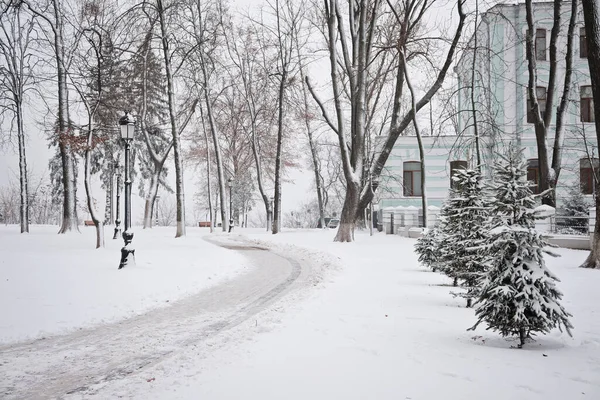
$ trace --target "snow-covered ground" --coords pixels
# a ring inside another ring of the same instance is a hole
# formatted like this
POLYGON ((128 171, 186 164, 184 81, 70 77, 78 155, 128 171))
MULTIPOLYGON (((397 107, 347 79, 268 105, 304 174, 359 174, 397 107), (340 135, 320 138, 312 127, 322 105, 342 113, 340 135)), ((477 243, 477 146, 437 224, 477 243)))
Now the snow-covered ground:
MULTIPOLYGON (((452 297, 448 279, 419 267, 413 250, 414 240, 379 233, 373 237, 358 233, 355 244, 332 243, 333 231, 300 231, 271 235, 258 231, 236 229, 235 236, 242 234, 297 259, 299 263, 322 267, 313 283, 289 294, 246 321, 209 339, 197 341, 159 361, 123 377, 87 386, 66 398, 207 399, 410 399, 416 400, 489 399, 600 399, 600 271, 577 268, 588 252, 558 249, 562 258, 548 258, 548 267, 562 280, 558 287, 564 292, 563 305, 573 314, 574 338, 556 331, 516 350, 516 341, 505 339, 481 327, 475 332, 466 330, 476 322, 473 310, 464 308, 464 300, 452 297)), ((176 246, 184 246, 190 254, 208 252, 209 245, 199 239, 200 231, 189 229, 188 238, 180 242, 171 240, 172 231, 153 231, 147 239, 137 237, 140 249, 145 239, 154 246, 151 266, 174 268, 168 254, 176 246), (161 240, 168 241, 161 250, 161 240)), ((66 245, 47 245, 43 253, 36 251, 40 260, 52 259, 54 265, 68 256, 101 257, 104 251, 111 254, 109 265, 85 279, 86 271, 77 274, 79 281, 105 279, 102 274, 112 274, 115 248, 95 253, 87 241, 75 250, 66 245)), ((7 304, 16 304, 14 314, 27 302, 15 302, 14 297, 22 290, 27 290, 29 274, 14 272, 16 284, 11 287, 12 295, 3 294, 5 286, 0 287, 2 316, 6 313, 7 304)), ((71 269, 60 267, 48 285, 67 286, 58 282, 69 279, 68 272, 85 266, 78 261, 70 261, 71 269)), ((171 280, 140 261, 143 253, 139 250, 138 271, 129 271, 133 283, 152 273, 171 280)), ((200 264, 217 272, 227 265, 236 272, 234 264, 218 256, 218 248, 212 257, 200 264)), ((7 239, 11 241, 9 248, 24 249, 23 243, 35 238, 9 237, 2 232, 2 250, 7 239)), ((18 258, 0 250, 3 274, 10 256, 12 269, 24 264, 18 258)), ((60 296, 49 314, 66 313, 58 309, 68 304, 60 296)), ((106 291, 92 283, 87 285, 99 300, 106 291)), ((88 293, 78 290, 71 301, 82 301, 88 293)), ((145 293, 154 299, 161 282, 145 293)), ((88 308, 90 317, 97 311, 88 308)), ((49 242, 57 240, 45 235, 49 242)), ((191 270, 181 272, 180 278, 191 270)))
POLYGON ((136 229, 133 244, 136 251, 136 267, 118 270, 123 239, 112 240, 112 227, 106 227, 106 248, 95 250, 95 232, 93 227, 80 227, 81 234, 56 235, 57 226, 32 226, 30 235, 20 235, 17 226, 0 226, 0 344, 55 334, 123 319, 169 303, 235 276, 248 269, 248 263, 243 257, 202 240, 202 236, 209 234, 208 229, 190 229, 186 238, 174 239, 174 228, 161 228, 150 230, 136 229))
MULTIPOLYGON (((228 333, 224 345, 204 344, 136 375, 95 388, 89 395, 111 397, 119 396, 149 399, 414 399, 544 399, 600 399, 600 271, 577 269, 587 252, 559 249, 562 257, 548 260, 549 268, 562 279, 560 286, 565 294, 563 304, 573 314, 574 338, 556 331, 535 341, 522 350, 516 349, 516 341, 504 339, 482 328, 474 332, 465 330, 475 323, 474 310, 464 308, 464 300, 452 297, 448 279, 419 267, 413 250, 414 240, 380 234, 373 237, 359 233, 355 244, 332 243, 332 231, 297 231, 278 235, 252 234, 247 235, 257 241, 302 246, 339 256, 340 268, 325 275, 325 282, 307 298, 283 300, 248 323, 228 333)), ((73 398, 87 397, 82 393, 73 398)))

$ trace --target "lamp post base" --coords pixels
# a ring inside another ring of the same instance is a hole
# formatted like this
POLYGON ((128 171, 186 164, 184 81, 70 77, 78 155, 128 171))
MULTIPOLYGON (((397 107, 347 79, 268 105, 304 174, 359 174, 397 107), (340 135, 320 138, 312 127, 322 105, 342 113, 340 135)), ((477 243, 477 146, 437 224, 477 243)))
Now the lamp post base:
POLYGON ((113 240, 117 239, 121 232, 121 230, 119 226, 120 224, 120 220, 117 219, 115 222, 115 226, 114 231, 113 240))
POLYGON ((135 265, 135 250, 131 244, 133 237, 133 232, 124 231, 122 236, 125 242, 124 246, 121 250, 121 258, 120 263, 118 269, 121 269, 127 266, 135 265))

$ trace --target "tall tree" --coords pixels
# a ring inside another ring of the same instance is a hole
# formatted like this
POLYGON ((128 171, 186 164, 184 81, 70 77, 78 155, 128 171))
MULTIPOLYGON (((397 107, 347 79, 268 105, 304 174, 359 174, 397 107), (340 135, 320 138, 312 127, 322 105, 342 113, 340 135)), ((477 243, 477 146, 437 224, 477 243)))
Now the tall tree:
POLYGON ((289 84, 288 79, 293 74, 294 64, 294 46, 295 38, 299 33, 300 26, 302 15, 302 10, 293 4, 293 0, 276 0, 274 7, 276 22, 277 69, 275 75, 277 76, 279 88, 277 98, 277 108, 278 112, 277 121, 277 143, 275 164, 273 224, 272 233, 275 234, 280 233, 282 221, 281 205, 282 191, 282 173, 283 153, 284 123, 287 97, 286 91, 289 84))
POLYGON ((220 135, 213 110, 215 99, 219 94, 219 90, 215 90, 215 81, 222 78, 218 73, 216 58, 216 49, 224 36, 223 31, 223 21, 226 10, 219 0, 213 1, 191 0, 189 4, 190 26, 188 33, 193 44, 193 50, 191 54, 191 66, 194 71, 191 75, 194 89, 203 100, 203 110, 207 125, 211 135, 214 148, 215 161, 217 168, 218 195, 220 203, 220 213, 223 232, 227 231, 226 200, 225 175, 220 139, 220 135))
MULTIPOLYGON (((390 127, 377 155, 366 164, 365 158, 367 115, 365 111, 366 91, 370 75, 368 70, 374 66, 373 60, 383 53, 372 51, 375 40, 383 41, 382 48, 402 51, 407 47, 412 54, 405 54, 408 61, 424 52, 418 47, 420 42, 417 33, 434 1, 402 0, 395 4, 388 3, 396 18, 393 25, 399 29, 393 31, 393 37, 379 36, 383 30, 377 27, 382 6, 380 0, 363 0, 356 2, 348 2, 348 9, 342 10, 337 0, 330 0, 324 3, 324 12, 328 34, 327 38, 335 118, 331 118, 323 102, 319 100, 313 89, 309 86, 328 124, 338 137, 346 185, 346 193, 339 228, 334 241, 352 241, 356 221, 363 217, 365 209, 373 199, 377 183, 397 138, 409 127, 415 115, 412 109, 402 114, 401 101, 404 93, 405 79, 403 63, 396 59, 395 78, 396 82, 393 96, 390 127), (350 113, 349 118, 345 114, 344 93, 342 83, 347 81, 349 95, 346 99, 350 113), (350 121, 348 130, 346 126, 346 119, 350 121), (344 26, 347 19, 349 26, 344 26)), ((442 66, 437 69, 435 80, 415 105, 417 111, 426 105, 440 88, 453 61, 457 45, 461 36, 465 18, 462 7, 465 0, 457 0, 459 21, 442 66)), ((429 60, 434 66, 435 60, 429 60)))
POLYGON ((26 92, 31 89, 34 80, 33 69, 36 63, 31 47, 35 36, 33 19, 29 16, 24 14, 20 7, 10 6, 11 0, 1 0, 0 9, 7 10, 0 15, 0 124, 7 114, 9 114, 11 129, 16 131, 17 137, 19 161, 19 182, 20 186, 19 195, 20 200, 19 207, 20 225, 21 233, 29 232, 29 198, 26 147, 26 139, 24 123, 24 111, 23 107, 25 100, 26 92))
MULTIPOLYGON (((600 143, 600 4, 595 0, 582 0, 584 19, 586 32, 588 53, 588 62, 592 87, 593 100, 595 105, 594 109, 595 127, 597 143, 600 143)), ((600 196, 596 195, 595 200, 596 215, 595 224, 595 231, 593 235, 591 252, 581 267, 600 269, 600 196)), ((595 179, 596 189, 596 193, 600 193, 600 188, 598 176, 599 171, 595 171, 597 178, 595 179)))
MULTIPOLYGON (((163 4, 163 0, 156 0, 156 11, 158 16, 162 46, 163 57, 166 79, 170 129, 172 137, 175 169, 175 178, 177 213, 177 227, 175 237, 185 236, 185 200, 181 140, 176 116, 175 89, 172 61, 174 50, 170 47, 174 43, 173 34, 169 29, 169 25, 167 11, 163 4)), ((172 11, 177 7, 170 7, 169 10, 172 11)))
POLYGON ((540 175, 539 184, 539 191, 546 194, 542 197, 542 202, 556 208, 556 196, 554 191, 561 171, 564 123, 564 117, 569 100, 570 89, 571 85, 574 31, 576 25, 578 0, 571 0, 571 10, 567 38, 567 43, 565 63, 565 72, 562 91, 562 98, 556 110, 556 127, 554 131, 549 130, 552 121, 555 101, 558 96, 557 73, 559 69, 558 50, 557 44, 562 26, 562 1, 553 1, 553 22, 552 29, 550 34, 548 84, 545 94, 545 109, 540 108, 539 94, 537 92, 538 82, 537 57, 545 59, 546 49, 537 47, 534 39, 537 35, 534 8, 531 0, 525 0, 527 21, 526 44, 526 55, 528 70, 527 94, 533 109, 527 111, 532 113, 538 154, 538 161, 540 175), (548 139, 549 133, 554 133, 554 142, 551 162, 548 145, 548 139))
POLYGON ((48 41, 52 50, 56 69, 57 92, 58 96, 56 128, 54 140, 57 144, 60 157, 61 165, 63 208, 62 222, 59 233, 65 233, 71 231, 78 231, 76 192, 76 169, 75 158, 72 148, 74 134, 69 115, 69 103, 68 72, 73 52, 67 48, 66 36, 66 11, 62 0, 48 0, 40 2, 33 2, 29 0, 21 0, 21 4, 25 5, 38 19, 39 23, 49 28, 48 41))

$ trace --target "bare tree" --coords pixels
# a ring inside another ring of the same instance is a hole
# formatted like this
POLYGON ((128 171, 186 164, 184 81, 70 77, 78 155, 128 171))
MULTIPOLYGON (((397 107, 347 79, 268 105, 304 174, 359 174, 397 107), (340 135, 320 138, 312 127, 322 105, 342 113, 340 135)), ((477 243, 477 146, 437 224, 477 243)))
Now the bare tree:
MULTIPOLYGON (((169 39, 174 34, 169 31, 167 17, 167 13, 162 0, 156 0, 156 10, 158 17, 161 35, 163 56, 167 85, 167 92, 169 112, 169 119, 173 144, 174 161, 175 167, 177 215, 177 228, 175 237, 185 236, 185 208, 183 178, 182 153, 180 136, 181 132, 178 126, 176 115, 175 93, 172 60, 174 50, 169 46, 175 42, 169 39)), ((171 7, 170 10, 176 9, 176 7, 171 7)))
POLYGON ((20 4, 24 5, 37 17, 39 22, 48 28, 47 38, 52 50, 56 67, 56 76, 58 99, 58 108, 56 126, 56 138, 59 150, 62 169, 63 203, 63 212, 62 221, 59 233, 65 233, 71 231, 78 231, 76 192, 76 173, 75 158, 72 150, 73 130, 70 125, 69 108, 68 70, 72 57, 73 52, 68 49, 65 39, 66 29, 66 13, 61 0, 49 0, 38 3, 27 0, 20 0, 20 4))
MULTIPOLYGON (((600 102, 600 4, 595 0, 582 0, 584 19, 587 39, 588 59, 594 104, 595 104, 594 111, 596 138, 597 143, 600 143, 600 102)), ((591 252, 588 257, 582 265, 582 267, 600 269, 600 196, 596 195, 595 198, 596 218, 595 223, 596 228, 593 235, 591 252)), ((600 193, 600 186, 599 171, 595 171, 596 177, 596 193, 600 193)))
POLYGON ((223 232, 227 231, 226 198, 225 180, 222 155, 218 131, 213 110, 214 98, 215 94, 212 90, 211 73, 216 74, 215 61, 213 57, 214 48, 218 42, 218 38, 222 36, 223 16, 225 11, 219 1, 206 3, 200 0, 194 0, 189 2, 190 20, 191 28, 188 33, 194 43, 191 63, 194 69, 200 69, 200 75, 193 74, 194 87, 202 96, 204 103, 204 115, 211 134, 214 147, 215 160, 217 168, 218 194, 220 201, 220 210, 223 232))
POLYGON ((239 91, 245 103, 245 109, 237 115, 245 118, 242 128, 246 133, 252 151, 256 181, 262 202, 265 208, 267 232, 272 229, 272 213, 271 204, 266 186, 269 181, 272 170, 270 160, 274 159, 272 131, 276 120, 277 113, 272 101, 273 96, 271 83, 269 77, 269 69, 273 62, 269 49, 259 24, 253 23, 243 26, 239 29, 234 29, 232 21, 228 21, 226 28, 233 36, 227 43, 228 54, 232 65, 228 68, 230 79, 242 83, 234 86, 234 90, 239 91))
POLYGON ((281 7, 280 0, 276 0, 274 6, 276 22, 277 60, 277 75, 279 87, 277 98, 278 115, 277 118, 277 146, 275 164, 273 226, 272 233, 277 234, 281 229, 281 196, 282 164, 284 128, 284 115, 286 107, 286 87, 288 84, 289 75, 293 74, 293 61, 295 37, 298 35, 302 16, 302 10, 294 6, 292 0, 281 0, 285 3, 281 7))
MULTIPOLYGON (((397 59, 396 64, 396 82, 389 130, 376 157, 371 161, 369 166, 365 165, 366 129, 367 115, 365 111, 366 94, 372 61, 383 52, 374 50, 374 43, 380 31, 375 28, 382 6, 379 0, 351 2, 346 10, 342 10, 337 0, 329 0, 325 5, 324 10, 328 34, 327 39, 330 64, 335 120, 330 117, 327 110, 309 84, 311 92, 318 103, 326 121, 338 137, 346 185, 346 194, 338 231, 334 240, 344 242, 353 241, 356 221, 364 216, 364 211, 374 196, 376 185, 397 138, 411 124, 415 114, 412 109, 402 116, 401 100, 405 83, 404 64, 397 59), (342 76, 348 81, 349 91, 348 101, 350 110, 350 129, 346 131, 342 87, 342 76), (347 19, 349 26, 344 26, 347 19)), ((396 5, 388 4, 399 22, 399 32, 394 31, 395 38, 383 47, 395 49, 399 52, 418 42, 415 38, 424 18, 433 1, 403 0, 396 5)), ((435 80, 414 107, 417 112, 427 104, 442 85, 448 70, 453 61, 457 45, 462 33, 465 17, 462 8, 464 0, 457 0, 459 22, 442 65, 437 71, 435 80)), ((416 48, 413 54, 406 54, 407 61, 424 53, 416 48)))
POLYGON ((5 117, 9 115, 11 130, 16 130, 18 146, 19 164, 20 199, 19 212, 21 233, 29 232, 29 226, 28 183, 23 104, 24 104, 26 92, 31 89, 34 79, 32 71, 36 63, 31 47, 34 33, 34 22, 32 18, 23 14, 21 7, 11 6, 9 0, 1 0, 0 8, 7 10, 0 17, 0 124, 5 117))
POLYGON ((526 0, 526 18, 527 22, 526 45, 526 54, 529 78, 527 88, 528 98, 532 105, 531 113, 533 114, 540 176, 539 187, 541 193, 545 193, 542 198, 542 202, 556 208, 556 196, 554 192, 561 170, 561 160, 564 125, 564 116, 569 100, 572 71, 572 61, 574 30, 577 17, 577 0, 571 0, 571 12, 567 38, 567 47, 565 73, 563 84, 562 98, 556 110, 556 125, 551 163, 548 146, 548 136, 553 115, 554 104, 558 94, 557 90, 558 54, 557 43, 562 24, 561 1, 555 1, 553 9, 553 25, 550 37, 549 55, 550 59, 548 77, 548 86, 546 92, 545 109, 541 110, 537 89, 538 83, 537 60, 539 51, 545 53, 546 49, 537 49, 534 40, 536 33, 532 0, 526 0))

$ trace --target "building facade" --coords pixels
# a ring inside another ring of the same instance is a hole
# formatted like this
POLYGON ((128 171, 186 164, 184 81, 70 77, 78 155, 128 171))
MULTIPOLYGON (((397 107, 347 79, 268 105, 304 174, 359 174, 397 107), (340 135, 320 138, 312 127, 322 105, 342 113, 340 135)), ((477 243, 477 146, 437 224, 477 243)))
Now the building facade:
MULTIPOLYGON (((450 190, 452 173, 456 168, 473 167, 477 164, 475 145, 475 120, 480 144, 482 164, 485 175, 490 178, 491 168, 497 157, 511 142, 524 149, 524 154, 528 161, 528 177, 535 185, 539 180, 536 139, 527 88, 529 77, 525 43, 527 29, 525 4, 498 4, 480 16, 479 23, 464 53, 455 66, 457 96, 453 113, 454 134, 443 136, 425 136, 426 192, 429 205, 440 207, 450 190)), ((593 106, 582 12, 578 15, 573 42, 573 65, 569 100, 566 110, 561 168, 556 193, 558 209, 570 188, 578 187, 591 202, 594 188, 592 166, 598 164, 598 153, 593 116, 593 106)), ((383 189, 379 205, 380 209, 401 206, 421 207, 420 164, 416 136, 404 136, 398 138, 382 176, 383 189)), ((553 2, 534 3, 535 39, 535 54, 537 65, 538 83, 536 89, 541 111, 544 110, 550 64, 549 56, 550 34, 553 23, 553 2)), ((570 6, 563 6, 562 25, 557 44, 558 54, 558 65, 555 101, 557 107, 563 92, 570 6)), ((554 140, 556 109, 553 114, 549 129, 548 148, 551 156, 554 140)))

